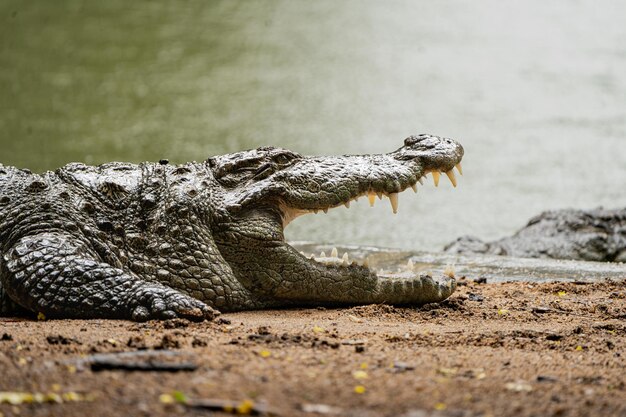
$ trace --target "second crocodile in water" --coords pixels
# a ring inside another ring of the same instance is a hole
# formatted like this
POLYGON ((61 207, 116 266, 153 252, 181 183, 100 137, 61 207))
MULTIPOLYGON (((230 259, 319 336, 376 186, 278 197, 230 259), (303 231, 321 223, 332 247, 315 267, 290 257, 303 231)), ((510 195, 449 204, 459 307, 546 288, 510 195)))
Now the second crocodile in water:
POLYGON ((0 312, 6 315, 21 312, 44 313, 47 317, 148 319, 180 317, 199 320, 213 317, 216 309, 223 311, 305 305, 346 305, 372 303, 419 304, 442 301, 455 290, 454 278, 413 274, 380 274, 366 266, 333 257, 307 258, 285 242, 283 229, 298 216, 349 204, 352 200, 366 195, 372 204, 376 196, 388 195, 394 213, 397 209, 398 193, 416 185, 429 172, 437 183, 442 172, 456 185, 453 168, 460 165, 464 148, 455 140, 429 135, 409 136, 401 148, 388 154, 305 157, 289 150, 267 147, 209 158, 204 162, 175 166, 165 163, 110 163, 94 167, 76 163, 40 175, 0 164, 0 312))

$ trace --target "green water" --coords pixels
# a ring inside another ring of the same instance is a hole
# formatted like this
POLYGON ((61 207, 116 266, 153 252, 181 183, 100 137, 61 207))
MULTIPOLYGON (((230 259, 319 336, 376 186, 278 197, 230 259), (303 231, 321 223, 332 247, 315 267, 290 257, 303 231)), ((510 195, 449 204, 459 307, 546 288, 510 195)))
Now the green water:
POLYGON ((167 158, 174 162, 202 160, 211 155, 270 144, 289 148, 305 154, 382 153, 396 149, 409 134, 427 132, 458 138, 466 146, 465 175, 456 191, 448 185, 423 187, 418 196, 401 194, 399 215, 393 216, 386 200, 370 210, 363 201, 351 208, 299 219, 286 231, 291 239, 388 246, 427 250, 436 248, 464 233, 492 238, 512 232, 540 210, 563 207, 626 206, 626 28, 626 6, 618 2, 567 1, 506 3, 493 0, 481 2, 443 1, 233 1, 151 1, 3 0, 0 4, 0 162, 39 171, 53 169, 72 160, 95 164, 113 160, 140 161, 167 158))

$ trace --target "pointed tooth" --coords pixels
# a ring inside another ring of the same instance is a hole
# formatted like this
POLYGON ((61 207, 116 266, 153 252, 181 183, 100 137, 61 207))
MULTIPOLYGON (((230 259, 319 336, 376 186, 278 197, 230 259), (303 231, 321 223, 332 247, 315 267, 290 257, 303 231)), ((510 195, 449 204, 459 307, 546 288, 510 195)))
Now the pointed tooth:
POLYGON ((432 173, 434 185, 437 187, 438 187, 440 176, 440 172, 436 171, 433 171, 432 173))
POLYGON ((338 251, 336 247, 334 247, 331 252, 331 255, 330 256, 334 258, 338 258, 338 251))
POLYGON ((321 259, 322 258, 325 258, 326 256, 325 252, 323 250, 320 254, 321 259))
POLYGON ((369 203, 372 208, 374 206, 376 194, 372 191, 371 190, 368 194, 369 203))
POLYGON ((311 260, 315 260, 316 259, 314 255, 313 254, 308 258, 311 260))
POLYGON ((326 215, 327 214, 329 209, 328 208, 324 208, 323 211, 326 215))
POLYGON ((315 209, 313 210, 314 214, 317 214, 319 211, 319 209, 315 209))
POLYGON ((344 206, 349 209, 350 207, 350 201, 346 201, 348 202, 344 203, 344 206))
POLYGON ((455 187, 457 186, 457 183, 454 172, 453 170, 449 170, 451 171, 447 171, 446 174, 448 177, 454 188, 455 187))
POLYGON ((343 256, 342 259, 342 263, 345 267, 346 266, 349 264, 349 259, 347 251, 343 256))
POLYGON ((424 184, 424 180, 423 178, 425 177, 422 177, 418 179, 418 182, 422 185, 424 184))
POLYGON ((367 268, 369 268, 369 258, 365 258, 365 260, 363 262, 363 266, 367 268))
POLYGON ((392 208, 393 213, 396 214, 398 209, 398 193, 392 193, 388 195, 390 196, 389 197, 392 208))
POLYGON ((411 187, 415 194, 416 192, 417 194, 417 186, 416 184, 412 184, 411 187))
POLYGON ((409 259, 407 263, 407 269, 411 271, 412 271, 414 267, 414 263, 413 263, 412 259, 409 259))
POLYGON ((382 192, 378 192, 376 193, 380 201, 381 200, 382 200, 383 193, 382 192))
POLYGON ((456 163, 456 167, 460 174, 461 175, 463 175, 462 167, 460 161, 457 165, 456 163))

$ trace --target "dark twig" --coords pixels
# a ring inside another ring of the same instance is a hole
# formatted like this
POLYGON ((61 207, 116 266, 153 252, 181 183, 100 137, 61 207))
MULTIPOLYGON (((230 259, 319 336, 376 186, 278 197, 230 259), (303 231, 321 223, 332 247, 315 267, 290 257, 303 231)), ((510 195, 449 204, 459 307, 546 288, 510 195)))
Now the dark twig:
POLYGON ((139 371, 142 372, 190 372, 199 369, 197 364, 190 362, 182 362, 178 363, 161 361, 165 357, 174 357, 181 356, 179 352, 167 351, 144 350, 140 351, 124 352, 91 355, 80 361, 81 364, 85 363, 90 365, 91 370, 95 372, 106 370, 139 371))

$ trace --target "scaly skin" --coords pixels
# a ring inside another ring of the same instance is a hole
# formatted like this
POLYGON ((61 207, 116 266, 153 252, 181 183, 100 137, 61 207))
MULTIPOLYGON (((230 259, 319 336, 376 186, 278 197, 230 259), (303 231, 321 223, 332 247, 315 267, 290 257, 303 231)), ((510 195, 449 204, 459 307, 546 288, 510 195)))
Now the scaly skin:
POLYGON ((227 311, 297 305, 345 305, 370 303, 419 304, 441 301, 454 292, 455 280, 445 277, 435 280, 429 276, 379 276, 365 266, 307 259, 284 242, 283 228, 298 215, 342 205, 363 194, 387 193, 393 201, 395 194, 413 185, 428 172, 449 172, 462 160, 463 147, 451 139, 424 135, 408 137, 403 147, 389 154, 331 157, 303 157, 291 151, 269 147, 210 158, 203 163, 190 163, 183 165, 110 163, 95 167, 75 163, 41 175, 0 165, 0 307, 5 314, 20 311, 40 312, 49 317, 147 319, 181 317, 196 320, 214 317, 216 310, 227 311))
POLYGON ((463 254, 489 254, 533 258, 544 258, 612 262, 626 262, 626 209, 617 209, 611 210, 599 208, 592 210, 569 210, 547 211, 531 219, 527 225, 512 236, 491 242, 485 242, 472 236, 464 236, 451 243, 443 249, 448 252, 463 254))

